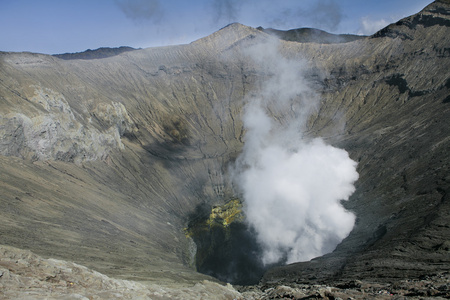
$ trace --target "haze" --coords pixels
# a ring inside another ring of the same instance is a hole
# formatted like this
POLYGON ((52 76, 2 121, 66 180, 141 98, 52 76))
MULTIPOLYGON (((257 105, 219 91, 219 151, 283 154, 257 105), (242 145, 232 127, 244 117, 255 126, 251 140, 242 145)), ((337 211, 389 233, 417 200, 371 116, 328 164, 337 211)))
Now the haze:
POLYGON ((349 0, 342 1, 328 0, 285 0, 281 1, 259 0, 202 0, 188 1, 174 0, 170 1, 152 0, 102 0, 90 1, 86 0, 68 1, 44 0, 40 1, 26 0, 0 0, 0 26, 4 29, 0 37, 0 51, 26 51, 50 54, 81 51, 103 47, 129 46, 139 48, 189 43, 199 38, 212 33, 232 22, 238 22, 252 27, 262 26, 266 28, 289 29, 303 27, 313 27, 333 33, 345 33, 369 35, 389 24, 420 10, 431 2, 430 0, 363 1, 349 0))

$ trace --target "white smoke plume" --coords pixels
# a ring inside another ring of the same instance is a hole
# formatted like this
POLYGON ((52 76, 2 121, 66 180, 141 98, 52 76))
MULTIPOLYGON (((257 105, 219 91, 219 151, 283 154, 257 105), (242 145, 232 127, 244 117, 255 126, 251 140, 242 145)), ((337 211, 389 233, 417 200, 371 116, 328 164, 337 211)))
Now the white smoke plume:
POLYGON ((355 216, 342 207, 341 200, 347 200, 354 191, 354 182, 359 178, 356 169, 356 162, 350 159, 346 151, 328 145, 320 138, 309 139, 304 135, 308 116, 318 107, 320 99, 308 84, 304 74, 304 63, 283 58, 278 52, 278 45, 272 42, 268 42, 249 49, 248 55, 269 74, 269 79, 262 84, 261 90, 247 99, 243 120, 246 131, 243 151, 236 161, 233 171, 235 181, 243 194, 244 202, 244 210, 248 223, 255 231, 263 250, 262 260, 264 264, 283 262, 289 263, 308 260, 333 251, 337 244, 348 235, 354 226, 355 216))
POLYGON ((396 21, 394 19, 390 20, 389 21, 385 19, 373 20, 367 16, 360 19, 360 28, 358 32, 358 34, 363 35, 371 35, 375 33, 383 28, 387 26, 391 23, 396 21))
POLYGON ((164 10, 163 10, 159 0, 115 0, 115 2, 123 12, 127 18, 137 21, 148 20, 152 20, 153 22, 158 23, 161 21, 164 10))

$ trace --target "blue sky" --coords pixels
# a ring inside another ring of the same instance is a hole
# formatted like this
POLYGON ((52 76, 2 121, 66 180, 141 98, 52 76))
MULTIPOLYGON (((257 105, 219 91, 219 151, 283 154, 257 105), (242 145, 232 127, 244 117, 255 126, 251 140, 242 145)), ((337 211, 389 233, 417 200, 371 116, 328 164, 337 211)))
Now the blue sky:
POLYGON ((131 46, 137 48, 142 48, 187 43, 210 34, 230 23, 237 22, 253 27, 262 26, 266 28, 288 29, 304 27, 314 27, 334 33, 371 34, 385 26, 404 17, 418 12, 433 0, 380 0, 376 1, 360 0, 184 0, 0 0, 0 51, 27 51, 50 54, 81 51, 103 47, 131 46))

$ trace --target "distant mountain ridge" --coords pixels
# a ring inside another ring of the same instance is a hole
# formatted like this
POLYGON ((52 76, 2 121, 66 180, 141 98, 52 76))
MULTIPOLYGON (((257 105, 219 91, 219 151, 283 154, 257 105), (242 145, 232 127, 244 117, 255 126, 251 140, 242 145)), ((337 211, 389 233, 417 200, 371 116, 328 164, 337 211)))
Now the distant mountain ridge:
POLYGON ((332 34, 322 30, 313 28, 302 28, 287 30, 287 31, 270 28, 257 27, 257 29, 261 31, 277 37, 283 40, 303 43, 307 43, 311 42, 325 44, 345 43, 350 42, 361 39, 365 38, 367 37, 362 35, 344 34, 332 34))
MULTIPOLYGON (((264 28, 260 26, 255 29, 286 41, 291 41, 305 43, 313 42, 323 44, 345 43, 365 38, 368 36, 348 34, 332 34, 322 30, 313 28, 302 28, 287 30, 287 31, 270 28, 264 28)), ((91 48, 81 52, 56 54, 52 55, 61 59, 68 60, 81 59, 86 60, 107 58, 131 51, 138 50, 140 49, 127 46, 121 46, 119 47, 102 47, 92 50, 91 48)), ((238 24, 238 23, 226 25, 224 28, 238 24)), ((248 27, 241 24, 241 26, 248 27)))
POLYGON ((100 59, 115 56, 125 52, 132 51, 137 49, 131 47, 125 46, 115 48, 103 47, 94 50, 88 49, 82 52, 71 53, 57 54, 52 55, 65 60, 82 59, 86 60, 95 59, 100 59))

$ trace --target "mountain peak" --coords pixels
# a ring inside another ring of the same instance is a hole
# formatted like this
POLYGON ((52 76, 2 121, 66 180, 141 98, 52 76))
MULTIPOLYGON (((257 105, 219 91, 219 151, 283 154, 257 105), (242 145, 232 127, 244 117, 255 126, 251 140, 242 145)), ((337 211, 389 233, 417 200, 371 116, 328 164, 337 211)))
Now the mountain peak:
POLYGON ((372 36, 376 38, 381 37, 389 37, 394 38, 398 37, 402 39, 414 39, 414 31, 420 27, 424 28, 436 26, 450 27, 450 0, 437 0, 425 7, 423 10, 416 14, 402 19, 397 22, 382 29, 372 36))
POLYGON ((241 24, 236 22, 237 23, 231 23, 217 31, 208 36, 195 41, 191 44, 200 45, 207 45, 220 51, 224 49, 228 48, 232 45, 242 40, 255 37, 259 35, 264 35, 266 34, 252 27, 241 24))

